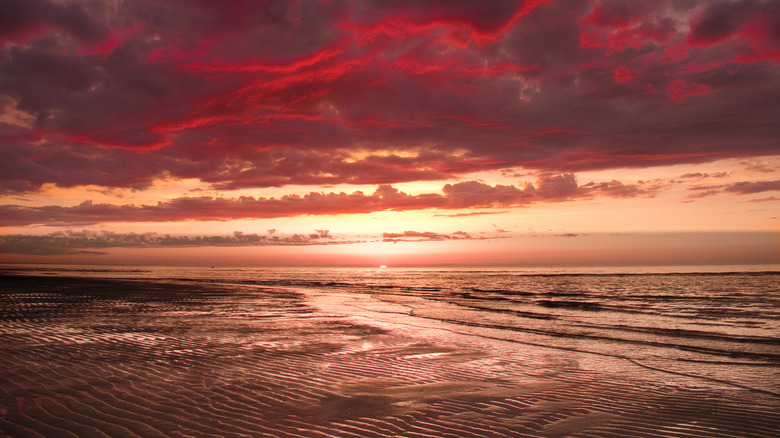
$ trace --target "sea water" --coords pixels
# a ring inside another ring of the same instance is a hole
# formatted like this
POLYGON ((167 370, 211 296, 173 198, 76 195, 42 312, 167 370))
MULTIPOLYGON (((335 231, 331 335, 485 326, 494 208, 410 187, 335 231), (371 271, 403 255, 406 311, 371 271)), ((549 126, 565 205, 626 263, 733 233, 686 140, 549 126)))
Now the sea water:
POLYGON ((249 268, 86 266, 64 265, 2 265, 0 272, 58 276, 80 276, 98 278, 150 280, 166 282, 229 285, 278 291, 309 291, 313 296, 335 295, 354 304, 339 309, 357 315, 367 315, 390 324, 445 330, 475 337, 582 353, 615 359, 674 376, 686 376, 707 385, 736 387, 780 396, 780 271, 777 266, 585 268, 249 268))

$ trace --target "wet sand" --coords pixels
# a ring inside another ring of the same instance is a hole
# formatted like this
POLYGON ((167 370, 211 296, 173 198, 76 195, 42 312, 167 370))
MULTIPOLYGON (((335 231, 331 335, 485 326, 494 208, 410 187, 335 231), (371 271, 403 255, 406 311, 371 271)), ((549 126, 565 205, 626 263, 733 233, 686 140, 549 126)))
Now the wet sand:
POLYGON ((68 278, 0 276, 0 432, 10 437, 323 436, 365 437, 376 436, 432 437, 557 436, 608 437, 640 436, 772 437, 780 427, 779 397, 645 369, 625 361, 565 350, 509 342, 454 330, 445 323, 417 320, 398 303, 331 293, 239 286, 68 278))

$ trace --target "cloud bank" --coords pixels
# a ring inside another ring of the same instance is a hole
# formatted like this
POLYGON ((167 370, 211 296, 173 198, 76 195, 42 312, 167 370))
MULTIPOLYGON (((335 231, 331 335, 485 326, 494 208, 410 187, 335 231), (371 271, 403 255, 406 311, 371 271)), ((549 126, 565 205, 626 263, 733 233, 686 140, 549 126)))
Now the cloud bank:
POLYGON ((120 233, 108 231, 97 232, 93 231, 79 231, 67 230, 42 235, 16 234, 0 236, 0 253, 11 254, 55 255, 106 255, 101 249, 114 248, 162 248, 222 246, 294 246, 348 244, 357 242, 331 236, 328 230, 317 230, 313 233, 305 234, 293 234, 282 236, 271 233, 267 235, 236 231, 231 235, 176 235, 152 233, 120 233))
MULTIPOLYGON (((556 174, 588 170, 703 162, 722 158, 776 155, 780 149, 780 68, 779 3, 767 0, 708 1, 500 0, 485 3, 454 1, 398 2, 343 0, 324 2, 267 1, 191 2, 186 7, 174 0, 95 1, 5 0, 0 5, 0 190, 9 195, 38 190, 44 185, 145 189, 160 179, 194 178, 219 190, 299 184, 381 184, 446 179, 474 171, 518 167, 556 174)), ((510 188, 452 187, 446 195, 470 206, 469 195, 480 189, 494 204, 517 196, 510 188)), ((547 196, 567 196, 567 181, 560 180, 547 196)), ((592 188, 630 196, 623 187, 592 188)))
POLYGON ((289 195, 278 198, 243 196, 237 198, 193 197, 181 197, 148 205, 95 203, 89 201, 70 207, 52 205, 36 207, 16 205, 0 205, 0 226, 20 226, 36 224, 57 225, 83 225, 110 222, 162 222, 195 220, 204 221, 223 221, 237 219, 270 218, 310 215, 362 214, 383 211, 403 211, 429 209, 461 209, 485 207, 503 207, 525 205, 537 202, 556 202, 600 196, 617 197, 653 196, 668 184, 663 182, 641 182, 626 184, 616 181, 578 185, 573 173, 543 177, 534 184, 518 187, 511 185, 491 185, 476 181, 469 181, 445 185, 440 193, 408 194, 388 185, 379 185, 374 193, 367 194, 362 191, 331 193, 313 192, 303 195, 289 195))

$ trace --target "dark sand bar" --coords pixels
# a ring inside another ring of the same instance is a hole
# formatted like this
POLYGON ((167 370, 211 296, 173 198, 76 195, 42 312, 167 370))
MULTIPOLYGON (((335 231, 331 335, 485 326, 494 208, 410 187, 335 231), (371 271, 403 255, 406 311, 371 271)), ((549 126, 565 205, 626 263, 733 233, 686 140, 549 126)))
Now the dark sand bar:
POLYGON ((650 369, 619 358, 499 339, 486 329, 455 326, 445 321, 414 317, 403 302, 324 291, 196 283, 42 277, 2 276, 0 280, 0 433, 10 437, 242 437, 272 436, 533 437, 573 436, 580 437, 770 437, 780 430, 780 398, 776 394, 650 369))

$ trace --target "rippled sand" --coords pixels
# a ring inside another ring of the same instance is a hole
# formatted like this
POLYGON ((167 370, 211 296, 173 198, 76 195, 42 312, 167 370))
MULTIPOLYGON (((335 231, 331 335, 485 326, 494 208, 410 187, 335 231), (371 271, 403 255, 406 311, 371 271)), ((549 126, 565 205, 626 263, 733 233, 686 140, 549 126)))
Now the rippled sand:
POLYGON ((695 379, 649 370, 618 359, 496 340, 474 333, 457 332, 444 323, 416 320, 401 305, 331 293, 266 288, 60 278, 0 276, 0 431, 12 437, 199 436, 405 436, 409 437, 516 436, 636 436, 769 437, 780 428, 778 397, 739 388, 704 385, 695 379))

